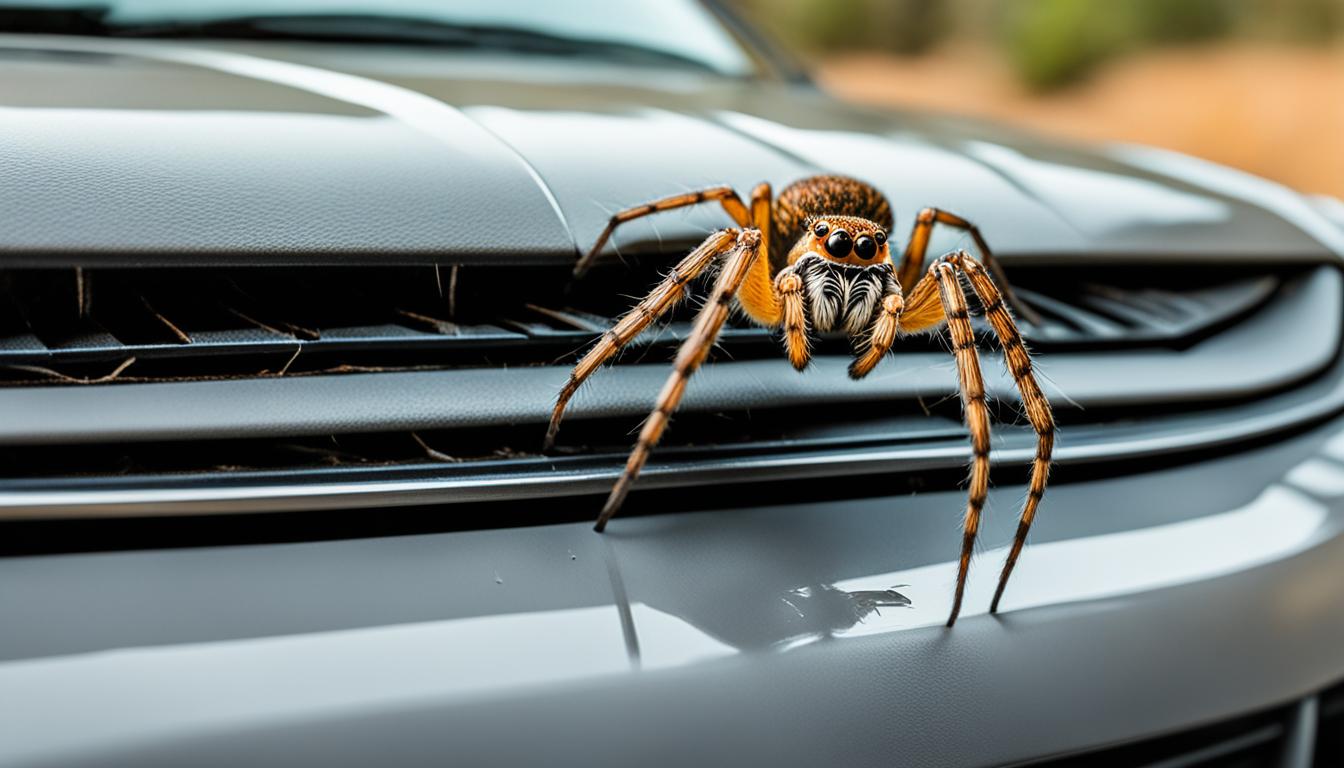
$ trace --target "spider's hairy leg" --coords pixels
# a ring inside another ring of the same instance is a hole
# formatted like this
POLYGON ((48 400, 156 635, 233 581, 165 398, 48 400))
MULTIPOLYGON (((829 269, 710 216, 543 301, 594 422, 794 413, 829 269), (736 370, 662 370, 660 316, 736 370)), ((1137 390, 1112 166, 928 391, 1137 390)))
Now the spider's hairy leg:
POLYGON ((753 226, 760 234, 760 250, 763 255, 753 263, 738 294, 739 305, 746 314, 757 323, 767 327, 776 327, 781 321, 782 306, 771 279, 771 266, 769 261, 772 206, 771 187, 763 182, 753 189, 750 200, 750 211, 753 226))
POLYGON ((897 269, 897 280, 905 290, 909 291, 919 278, 923 269, 934 224, 941 224, 963 230, 969 234, 980 253, 985 265, 997 280, 1008 303, 1016 312, 1034 325, 1042 323, 1039 315, 1016 296, 1006 278, 999 263, 976 225, 956 214, 937 208, 924 208, 917 215, 905 250, 897 269))
POLYGON ((1033 373, 1031 359, 1012 317, 1004 306, 1004 299, 991 278, 978 262, 963 252, 953 258, 965 273, 984 307, 986 317, 1000 341, 1008 368, 1022 399, 1028 419, 1037 435, 1037 448, 1030 475, 1028 494, 1022 510, 1013 543, 1002 570, 990 608, 991 613, 997 612, 999 603, 1024 544, 1047 484, 1056 428, 1051 408, 1033 373))
POLYGON ((567 404, 584 381, 641 332, 684 298, 687 284, 699 275, 719 256, 729 251, 738 240, 739 230, 728 229, 715 232, 672 269, 659 284, 634 308, 609 329, 576 365, 557 398, 544 442, 543 451, 552 448, 567 404))
POLYGON ((957 368, 965 422, 971 437, 972 459, 967 505, 963 528, 963 537, 953 604, 946 626, 953 626, 960 612, 981 516, 988 494, 990 435, 990 422, 983 379, 965 295, 960 285, 954 265, 945 257, 934 262, 926 276, 912 291, 911 304, 926 303, 931 292, 927 286, 930 282, 936 285, 953 348, 957 368))
POLYGON ((684 393, 689 380, 708 355, 729 313, 733 299, 754 263, 761 257, 761 236, 757 230, 745 230, 738 236, 737 243, 718 279, 712 294, 696 319, 693 330, 678 352, 672 372, 659 395, 655 407, 645 422, 622 475, 614 487, 595 524, 595 530, 601 532, 620 507, 653 448, 659 441, 684 393))
POLYGON ((612 215, 593 246, 575 265, 572 276, 576 280, 582 278, 617 228, 624 223, 656 213, 695 205, 709 201, 717 201, 739 227, 752 227, 753 223, 751 212, 738 195, 731 187, 724 185, 671 196, 620 211, 612 215))
POLYGON ((869 374, 891 349, 897 336, 905 305, 904 298, 898 289, 884 295, 881 307, 874 322, 870 327, 866 350, 849 365, 849 376, 857 381, 869 374))
POLYGON ((789 361, 796 370, 803 371, 809 363, 811 354, 810 343, 810 331, 804 304, 804 281, 797 273, 790 269, 781 271, 774 282, 774 288, 781 310, 780 317, 787 354, 789 361))

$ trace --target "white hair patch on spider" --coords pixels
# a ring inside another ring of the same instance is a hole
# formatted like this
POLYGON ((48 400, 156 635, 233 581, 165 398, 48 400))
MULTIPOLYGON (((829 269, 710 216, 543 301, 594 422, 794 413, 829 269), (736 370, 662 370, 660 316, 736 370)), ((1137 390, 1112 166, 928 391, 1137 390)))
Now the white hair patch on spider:
POLYGON ((830 261, 816 254, 808 254, 797 261, 790 269, 802 278, 812 328, 818 332, 843 330, 854 337, 871 325, 884 295, 899 291, 891 265, 887 263, 859 266, 830 261))

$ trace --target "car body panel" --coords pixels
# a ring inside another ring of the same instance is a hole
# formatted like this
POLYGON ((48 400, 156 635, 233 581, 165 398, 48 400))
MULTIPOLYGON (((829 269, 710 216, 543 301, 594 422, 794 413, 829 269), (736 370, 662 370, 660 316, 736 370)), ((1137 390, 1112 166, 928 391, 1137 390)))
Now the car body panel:
MULTIPOLYGON (((193 74, 202 69, 232 79, 232 87, 218 89, 216 106, 186 109, 86 108, 80 105, 4 108, 3 143, 12 159, 0 180, 0 204, 16 214, 5 236, 5 250, 76 257, 112 252, 133 263, 186 254, 257 254, 270 264, 310 255, 441 254, 454 248, 484 255, 550 253, 570 240, 552 200, 523 159, 453 107, 404 89, 313 68, 203 49, 137 46, 122 54, 193 74), (237 104, 272 99, 278 88, 300 93, 295 111, 240 108, 237 104), (337 95, 335 113, 324 102, 311 112, 316 96, 337 95), (500 218, 512 221, 507 239, 496 236, 500 218), (348 114, 347 105, 365 106, 367 114, 348 114)), ((77 54, 108 53, 104 48, 72 44, 77 54)), ((134 81, 138 66, 126 66, 127 79, 134 81)))
MULTIPOLYGON (((324 764, 690 764, 995 765, 1136 739, 1280 704, 1343 678, 1344 422, 1335 404, 1338 379, 1275 378, 1270 368, 1227 378, 1263 408, 1223 401, 1191 416, 1211 435, 1195 455, 1139 420, 1066 425, 1056 477, 998 617, 985 613, 1023 493, 998 462, 962 621, 946 630, 964 492, 949 482, 911 496, 920 468, 908 454, 853 451, 847 472, 803 466, 807 456, 779 456, 769 483, 654 492, 665 514, 620 517, 603 537, 551 507, 597 499, 519 498, 518 475, 494 481, 496 519, 471 517, 485 505, 343 501, 296 525, 277 500, 258 515, 187 518, 164 503, 158 520, 7 521, 0 576, 0 763, 19 765, 324 764), (183 545, 153 526, 245 529, 244 542, 183 545), (414 535, 352 536, 338 522, 360 517, 401 523, 414 535), (1068 440, 1091 429, 1129 440, 1123 460, 1068 440), (12 554, 42 526, 66 526, 31 552, 12 554), (1292 424, 1264 408, 1324 390, 1319 402, 1291 402, 1292 424), (115 532, 81 553, 77 530, 115 532), (905 468, 908 484, 887 485, 887 474, 905 468)), ((366 45, 163 41, 0 35, 0 259, 6 264, 569 263, 617 208, 709 183, 782 185, 806 173, 841 172, 872 180, 893 199, 900 231, 923 205, 945 206, 978 222, 1006 261, 1255 263, 1328 260, 1344 253, 1344 233, 1293 191, 1179 156, 1125 147, 1077 148, 969 120, 846 106, 805 85, 574 60, 366 45)), ((45 418, 5 422, 9 441, 238 436, 238 423, 289 434, 384 429, 401 415, 450 428, 458 408, 437 373, 410 373, 11 391, 45 418)), ((834 358, 804 379, 773 380, 775 360, 738 364, 737 375, 761 378, 754 389, 707 375, 689 405, 711 411, 745 393, 800 406, 843 371, 834 358)), ((670 250, 728 222, 709 206, 632 225, 615 243, 629 249, 670 250)), ((625 366, 576 415, 632 407, 666 369, 625 366)), ((469 417, 516 424, 520 408, 544 404, 563 370, 541 367, 510 379, 527 396, 469 417)), ((905 360, 911 381, 869 381, 853 398, 894 397, 949 365, 932 353, 905 360)), ((1134 375, 1098 351, 1090 368, 1059 376, 1068 387, 1134 375)), ((1144 409, 1179 387, 1156 376, 1110 404, 1144 409)), ((1306 335, 1280 350, 1324 364, 1338 352, 1331 338, 1306 335)), ((1002 429, 995 456, 1024 464, 1033 448, 1002 429)), ((451 372, 488 381, 483 398, 501 399, 495 371, 451 372)), ((1262 341, 1225 350, 1219 366, 1239 365, 1262 341)), ((652 490, 685 466, 651 465, 652 490)), ((611 474, 593 474, 567 493, 593 493, 611 474)), ((1203 344, 1235 345, 1241 336, 1229 327, 1203 344)), ((963 461, 961 441, 939 460, 963 461)), ((935 249, 964 242, 944 232, 935 249)))
MULTIPOLYGON (((767 81, 733 80, 652 69, 617 70, 562 60, 482 59, 387 47, 159 42, 3 35, 0 46, 7 68, 0 141, 10 159, 0 172, 0 201, 13 222, 0 236, 0 252, 11 263, 28 257, 46 265, 74 259, 201 262, 193 254, 257 263, 364 257, 384 260, 568 261, 594 238, 612 211, 707 184, 728 183, 744 191, 761 180, 780 186, 812 172, 841 172, 870 180, 892 197, 900 231, 923 205, 945 207, 978 221, 1000 253, 1011 258, 1119 254, 1129 257, 1326 258, 1339 244, 1322 241, 1314 207, 1272 210, 1247 197, 1123 161, 1107 150, 1071 148, 968 121, 873 111, 842 105, 809 88, 767 81)), ((617 242, 640 247, 694 240, 728 221, 720 211, 700 210, 630 225, 617 242)))
POLYGON ((985 614, 999 562, 1012 535, 1019 488, 993 490, 964 615, 953 632, 942 627, 951 595, 960 491, 814 502, 784 498, 719 511, 620 519, 600 538, 585 523, 336 541, 74 554, 0 559, 0 711, 5 764, 366 764, 375 760, 411 765, 452 755, 477 765, 534 762, 542 743, 549 765, 723 763, 731 758, 783 765, 817 764, 843 754, 848 764, 991 765, 1135 738, 1279 703, 1344 675, 1344 597, 1335 579, 1344 545, 1344 419, 1324 428, 1243 454, 1113 478, 1076 479, 1053 487, 999 617, 985 614))

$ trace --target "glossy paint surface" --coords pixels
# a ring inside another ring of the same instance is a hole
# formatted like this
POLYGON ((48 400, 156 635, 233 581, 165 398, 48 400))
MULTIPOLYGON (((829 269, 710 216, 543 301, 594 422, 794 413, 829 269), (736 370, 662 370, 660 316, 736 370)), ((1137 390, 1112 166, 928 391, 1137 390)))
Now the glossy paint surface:
MULTIPOLYGON (((1344 676, 1344 422, 1336 418, 1312 431, 1230 455, 1116 476, 1066 478, 1050 491, 999 618, 984 613, 1022 491, 1016 484, 994 489, 961 623, 946 632, 961 490, 814 501, 773 497, 727 507, 686 492, 687 506, 668 515, 617 520, 602 538, 585 523, 349 540, 14 557, 0 560, 0 762, 17 765, 366 764, 453 755, 473 764, 748 764, 817 764, 989 765, 1130 739, 1276 704, 1344 676)), ((438 260, 569 261, 616 208, 705 184, 783 183, 820 170, 855 174, 880 185, 896 205, 898 237, 920 206, 941 205, 975 220, 1007 258, 1323 259, 1344 252, 1340 233, 1291 191, 1150 150, 1065 148, 989 126, 911 114, 882 114, 840 105, 804 87, 592 64, 328 45, 192 44, 5 36, 0 49, 0 258, 28 263, 184 261, 438 260)), ((697 238, 724 218, 702 209, 633 226, 616 244, 650 247, 697 238)))
POLYGON ((1128 738, 1274 703, 1344 674, 1344 596, 1333 585, 1344 550, 1344 423, 1250 453, 1126 477, 1062 484, 1052 489, 999 618, 983 613, 1011 527, 1018 488, 993 491, 984 546, 973 567, 966 614, 953 632, 941 628, 953 578, 958 492, 801 503, 618 520, 605 537, 580 524, 331 542, 15 558, 0 562, 0 710, 0 741, 11 764, 122 760, 139 764, 169 763, 185 749, 222 761, 278 758, 349 761, 443 749, 505 762, 525 755, 503 735, 518 728, 552 733, 558 764, 634 759, 638 749, 658 747, 669 763, 790 725, 764 743, 764 754, 788 765, 819 757, 817 737, 885 712, 922 736, 912 742, 900 730, 864 736, 919 765, 982 764, 1128 738), (704 718, 730 718, 733 733, 681 745, 670 735, 702 727, 704 718), (589 744, 578 731, 584 711, 631 737, 589 744), (1097 692, 1085 709, 1070 703, 1081 690, 1097 692), (1013 707, 1023 691, 1033 691, 1031 711, 1013 707), (1058 719, 1059 727, 1030 728, 1041 717, 1058 719), (400 747, 382 740, 408 728, 400 747), (967 732, 958 716, 986 723, 967 732), (709 698, 684 711, 688 696, 709 698))
MULTIPOLYGON (((898 245, 921 206, 946 207, 978 222, 994 247, 1010 258, 1119 254, 1132 257, 1317 258, 1344 251, 1344 240, 1313 206, 1267 181, 1205 173, 1199 163, 1175 156, 1061 146, 984 124, 905 113, 881 113, 840 104, 804 86, 560 59, 502 57, 383 46, 161 42, 0 34, 0 140, 7 161, 0 170, 0 203, 15 223, 0 234, 0 253, 12 260, 186 260, 197 252, 244 261, 336 260, 374 256, 387 260, 570 260, 593 240, 613 210, 689 189, 727 182, 744 191, 763 179, 779 187, 808 174, 836 171, 868 180, 886 192, 896 208, 898 245)), ((656 247, 694 240, 727 221, 721 212, 705 208, 629 225, 614 247, 656 247)), ((951 236, 934 249, 957 245, 951 236)))

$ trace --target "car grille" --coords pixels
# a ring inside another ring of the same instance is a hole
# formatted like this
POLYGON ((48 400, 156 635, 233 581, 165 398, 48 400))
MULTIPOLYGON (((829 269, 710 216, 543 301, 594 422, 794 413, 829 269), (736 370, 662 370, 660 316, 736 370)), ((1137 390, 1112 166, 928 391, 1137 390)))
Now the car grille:
MULTIPOLYGON (((8 270, 0 274, 0 382, 91 383, 274 376, 398 369, 551 364, 570 361, 658 278, 653 269, 602 270, 567 292, 565 272, 546 268, 529 270, 447 266, 397 267, 8 270)), ((1142 346, 1181 348, 1265 303, 1292 271, 1208 274, 1167 269, 1154 288, 1150 271, 1132 270, 1021 270, 1019 294, 1042 317, 1041 325, 1024 324, 1024 335, 1039 349, 1096 349, 1142 346)), ((723 333, 723 348, 735 357, 775 354, 771 333, 737 320, 723 333)), ((636 342, 638 348, 665 347, 683 340, 691 328, 691 306, 636 342)), ((910 339, 907 348, 929 344, 910 339)))
POLYGON ((1282 707, 1152 739, 1067 757, 1023 764, 1043 768, 1078 768, 1098 766, 1128 766, 1150 768, 1322 768, 1344 765, 1344 685, 1337 686, 1282 707))
MULTIPOLYGON (((658 278, 659 265, 633 263, 630 268, 604 267, 578 286, 566 286, 566 272, 547 267, 413 266, 19 269, 0 271, 0 395, 12 416, 0 423, 0 516, 167 514, 472 502, 597 493, 610 484, 689 324, 696 301, 648 333, 578 394, 553 454, 538 452, 551 403, 577 355, 658 278)), ((1220 269, 1132 264, 1103 267, 1017 267, 1010 273, 1021 296, 1043 319, 1024 326, 1066 434, 1055 457, 1061 463, 1132 459, 1232 445, 1323 417, 1344 404, 1344 370, 1339 360, 1341 274, 1327 266, 1220 269), (1227 421, 1219 408, 1238 404, 1238 419, 1227 421)), ((902 471, 918 482, 957 482, 968 455, 950 358, 941 335, 905 338, 895 357, 857 385, 845 376, 849 344, 839 337, 821 341, 811 371, 800 377, 787 368, 773 333, 734 321, 642 477, 640 488, 902 471)), ((1016 464, 1032 455, 1034 435, 1021 422, 1014 391, 983 322, 987 384, 997 400, 995 460, 1016 464)))

